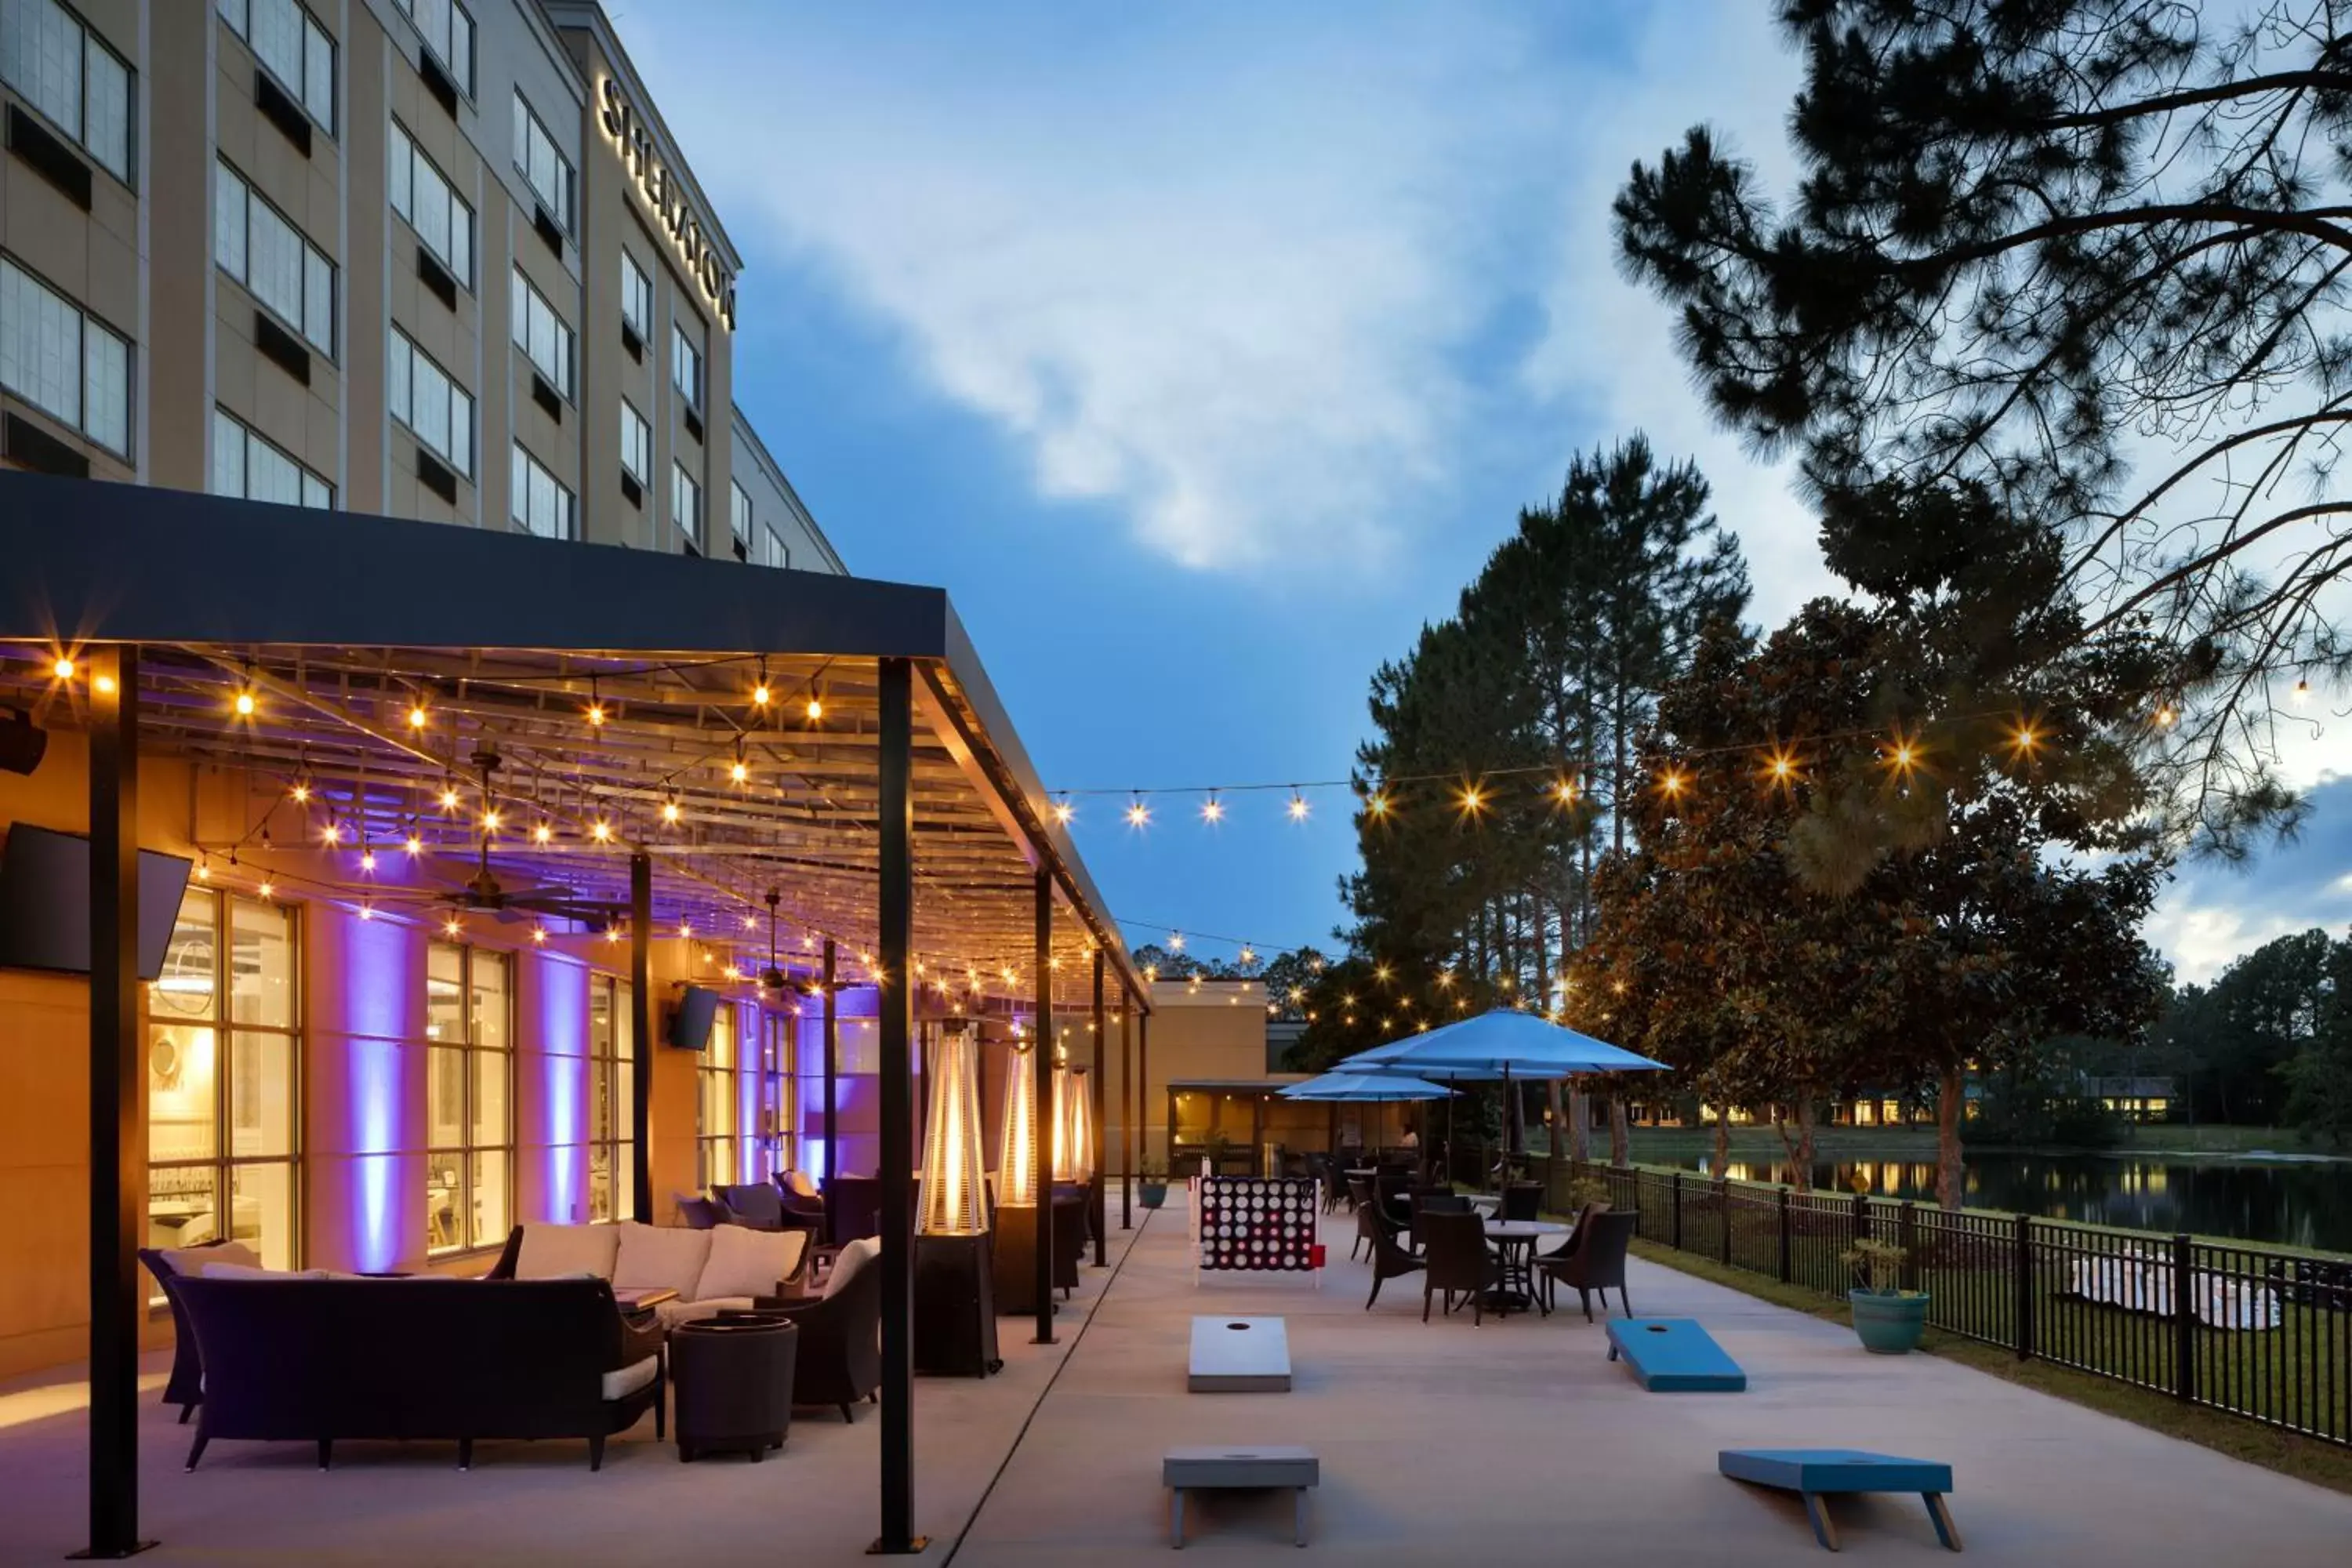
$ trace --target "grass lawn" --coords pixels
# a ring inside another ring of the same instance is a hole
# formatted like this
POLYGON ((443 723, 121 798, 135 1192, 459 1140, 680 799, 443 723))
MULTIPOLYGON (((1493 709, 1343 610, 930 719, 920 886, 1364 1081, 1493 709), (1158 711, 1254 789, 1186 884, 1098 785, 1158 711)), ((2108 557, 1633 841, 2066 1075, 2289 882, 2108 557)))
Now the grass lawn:
MULTIPOLYGON (((2156 1124, 2130 1128, 2122 1142, 2105 1152, 2151 1157, 2170 1153, 2222 1155, 2261 1151, 2286 1153, 2325 1154, 2344 1152, 2305 1143, 2294 1129, 2210 1125, 2156 1124)), ((1822 1161, 1862 1157, 1931 1162, 1936 1156, 1937 1133, 1932 1126, 1904 1128, 1828 1127, 1816 1130, 1816 1156, 1822 1161)), ((1629 1133, 1633 1161, 1682 1161, 1714 1152, 1713 1128, 1634 1128, 1629 1133)), ((1729 1139, 1732 1156, 1743 1159, 1785 1159, 1788 1153, 1780 1137, 1769 1125, 1734 1127, 1729 1139)), ((1606 1159, 1607 1140, 1604 1132, 1591 1140, 1595 1159, 1606 1159)))
MULTIPOLYGON (((2215 1410, 2185 1404, 2171 1396, 2038 1359, 2020 1362, 2012 1352, 1968 1338, 1930 1329, 1922 1350, 2013 1382, 2332 1489, 2352 1495, 2352 1448, 2294 1436, 2215 1410)), ((1632 1248, 1638 1257, 1814 1317, 1845 1321, 1846 1304, 1803 1285, 1790 1285, 1654 1242, 1636 1239, 1632 1248)))

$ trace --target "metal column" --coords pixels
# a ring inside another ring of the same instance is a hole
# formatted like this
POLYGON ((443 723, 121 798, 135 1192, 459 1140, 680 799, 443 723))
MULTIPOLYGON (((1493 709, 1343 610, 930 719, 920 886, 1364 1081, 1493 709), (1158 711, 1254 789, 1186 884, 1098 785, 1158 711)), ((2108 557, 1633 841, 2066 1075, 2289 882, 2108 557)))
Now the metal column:
POLYGON ((913 1533, 914 1443, 912 1416, 913 1184, 912 991, 913 894, 911 761, 912 731, 912 667, 903 658, 878 660, 878 999, 881 1231, 880 1531, 870 1551, 885 1555, 919 1552, 928 1542, 913 1533))
POLYGON ((632 1091, 632 1215, 638 1224, 651 1225, 654 1215, 650 1152, 650 1116, 654 1013, 650 968, 652 928, 652 864, 650 856, 640 850, 630 857, 632 1016, 631 1022, 632 1091))
POLYGON ((1093 1063, 1091 1094, 1097 1145, 1094 1151, 1093 1192, 1089 1205, 1094 1238, 1094 1267, 1107 1266, 1107 1227, 1101 1187, 1107 1163, 1101 1145, 1102 1131, 1108 1126, 1105 1115, 1107 1068, 1107 1018, 1104 990, 1106 954, 1098 945, 1093 958, 1093 1063))
POLYGON ((1054 1040, 1051 937, 1053 889, 1049 871, 1040 868, 1034 876, 1034 1001, 1033 1096, 1033 1124, 1036 1130, 1033 1164, 1036 1205, 1034 1215, 1035 1331, 1034 1343, 1045 1345, 1055 1343, 1053 1330, 1054 1232, 1053 1151, 1055 1129, 1053 1109, 1054 1040))
POLYGON ((137 1342, 142 1306, 136 1276, 137 1199, 142 1162, 139 970, 139 655, 135 645, 99 649, 90 656, 90 728, 89 740, 89 1546, 78 1557, 119 1560, 155 1544, 138 1539, 137 1342))
POLYGON ((1133 1079, 1132 1043, 1133 992, 1124 991, 1120 1018, 1121 1031, 1121 1118, 1120 1170, 1122 1187, 1121 1218, 1122 1229, 1132 1228, 1132 1198, 1134 1154, 1136 1146, 1135 1109, 1140 1106, 1140 1096, 1133 1079))
POLYGON ((835 940, 827 937, 823 947, 822 1019, 823 1131, 825 1166, 823 1192, 825 1240, 839 1245, 837 1216, 837 1178, 840 1161, 836 1123, 838 1058, 837 1045, 836 951, 835 940))

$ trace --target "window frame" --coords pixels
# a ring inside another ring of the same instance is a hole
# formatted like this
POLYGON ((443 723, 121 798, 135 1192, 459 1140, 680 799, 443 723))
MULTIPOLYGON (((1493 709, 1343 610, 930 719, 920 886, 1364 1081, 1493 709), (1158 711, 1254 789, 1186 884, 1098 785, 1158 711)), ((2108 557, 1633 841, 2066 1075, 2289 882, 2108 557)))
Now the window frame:
POLYGON ((686 405, 698 416, 703 412, 707 385, 707 366, 705 350, 694 342, 681 323, 673 321, 672 388, 686 401, 686 405), (688 363, 692 368, 693 385, 689 388, 681 379, 681 373, 688 363))
POLYGON ((420 246, 450 273, 459 288, 468 293, 475 292, 478 253, 475 208, 400 121, 394 116, 387 158, 397 159, 404 144, 411 156, 407 181, 393 182, 387 168, 387 179, 393 194, 404 187, 409 193, 405 213, 397 202, 388 202, 395 215, 409 227, 420 246), (421 164, 440 184, 453 210, 450 222, 454 233, 457 213, 463 213, 466 239, 467 262, 461 268, 456 260, 435 247, 415 220, 416 173, 421 164))
POLYGON ((516 113, 514 166, 525 184, 566 236, 576 235, 578 177, 577 168, 518 86, 513 93, 516 113), (561 173, 562 192, 557 195, 540 187, 529 166, 529 137, 533 134, 545 142, 561 173))
POLYGON ((216 186, 213 206, 215 266, 238 284, 247 296, 331 363, 340 363, 335 345, 342 289, 340 267, 309 235, 226 158, 215 154, 214 178, 240 189, 245 231, 240 241, 243 271, 232 271, 221 254, 221 186, 216 186), (283 225, 302 249, 304 264, 300 283, 302 321, 289 320, 285 310, 261 296, 251 280, 256 205, 283 225), (310 262, 314 259, 326 269, 328 293, 324 343, 312 335, 309 322, 311 304, 310 262))
POLYGON ((752 498, 746 488, 730 477, 730 527, 731 539, 743 547, 747 560, 751 557, 758 526, 752 498))
MULTIPOLYGON (((153 1156, 152 1111, 142 1153, 149 1214, 157 1190, 156 1173, 169 1171, 209 1171, 216 1220, 225 1208, 230 1221, 222 1239, 235 1239, 235 1173, 239 1169, 275 1165, 288 1168, 288 1267, 299 1268, 307 1253, 306 1196, 307 1058, 304 1047, 304 925, 299 906, 276 902, 191 882, 175 914, 175 928, 193 900, 208 906, 213 951, 210 1016, 180 1021, 158 1017, 151 994, 156 981, 142 990, 142 1055, 152 1054, 157 1028, 178 1026, 210 1030, 214 1042, 212 1152, 206 1156, 158 1161, 153 1156), (240 1023, 234 1020, 233 992, 237 907, 243 904, 286 919, 289 990, 286 1025, 240 1023), (244 1155, 234 1153, 238 1040, 247 1035, 285 1041, 289 1056, 287 1152, 244 1155)), ((144 1092, 151 1098, 155 1089, 150 1080, 144 1092)))
POLYGON ((670 510, 674 525, 683 534, 698 553, 707 554, 704 543, 704 486, 680 461, 674 459, 670 510), (689 494, 692 500, 691 522, 679 519, 680 500, 689 494))
POLYGON ((697 1059, 697 1106, 696 1136, 698 1191, 740 1182, 742 1145, 746 1140, 741 1127, 740 1082, 741 1035, 739 1011, 731 1001, 722 1000, 714 1013, 711 1037, 697 1059), (711 1125, 713 1105, 725 1107, 725 1129, 714 1131, 711 1125), (722 1033, 727 1043, 726 1062, 714 1063, 722 1033), (723 1151, 726 1156, 723 1168, 715 1157, 723 1151), (714 1173, 722 1168, 730 1173, 722 1178, 714 1173))
POLYGON ((650 342, 654 310, 654 287, 651 274, 639 265, 625 244, 621 248, 622 276, 622 318, 624 325, 635 331, 641 342, 650 342), (641 303, 641 311, 632 308, 641 303))
POLYGON ((253 57, 257 68, 267 71, 278 87, 331 139, 337 136, 342 96, 339 67, 342 52, 341 41, 324 28, 302 0, 258 0, 265 4, 283 3, 291 6, 298 21, 300 44, 302 81, 289 83, 279 70, 264 59, 251 35, 251 7, 257 0, 216 0, 215 12, 253 57), (310 51, 314 38, 323 42, 328 51, 327 86, 331 100, 323 118, 310 96, 311 64, 310 51))
POLYGON ((452 36, 447 44, 438 44, 429 33, 425 21, 417 16, 415 0, 394 0, 394 6, 410 23, 424 47, 428 50, 462 98, 470 102, 476 101, 478 34, 478 22, 458 0, 446 0, 447 12, 450 16, 452 36), (457 17, 463 16, 467 25, 466 58, 461 68, 455 56, 455 23, 457 17))
POLYGON ((620 400, 622 417, 621 459, 624 471, 643 486, 649 486, 653 455, 652 426, 625 395, 620 400), (632 445, 641 447, 639 454, 640 465, 632 465, 632 445))
MULTIPOLYGON (((13 253, 0 252, 0 301, 6 296, 5 273, 12 270, 29 286, 62 305, 76 320, 75 413, 70 416, 43 402, 24 388, 0 377, 0 388, 126 463, 131 460, 136 411, 134 404, 136 375, 131 356, 135 348, 128 335, 120 333, 62 290, 53 287, 42 274, 20 261, 13 253), (90 420, 91 331, 93 327, 120 348, 121 355, 122 405, 121 444, 118 446, 92 427, 90 420)), ((5 338, 5 326, 0 326, 0 338, 5 338)))
POLYGON ((403 353, 408 356, 409 391, 400 401, 407 405, 405 415, 396 408, 388 384, 386 394, 386 416, 411 434, 425 449, 450 465, 454 472, 472 484, 479 438, 474 424, 479 407, 475 395, 423 350, 394 321, 387 326, 394 342, 388 352, 387 381, 397 372, 391 357, 403 353), (415 403, 414 366, 420 360, 443 378, 451 392, 452 430, 455 426, 456 397, 464 396, 467 405, 466 435, 467 456, 463 460, 433 443, 414 421, 415 403))
POLYGON ((633 983, 614 974, 592 973, 589 1040, 590 1103, 588 1123, 590 1223, 614 1223, 634 1216, 634 994, 633 983), (597 1213, 596 1179, 600 1158, 606 1173, 604 1213, 597 1213), (599 1129, 597 1116, 599 1098, 608 1112, 606 1127, 599 1129), (600 1040, 596 1013, 601 1003, 607 1023, 600 1040))
POLYGON ((30 0, 47 5, 81 34, 77 68, 79 75, 76 111, 81 124, 78 130, 69 130, 41 104, 27 87, 0 74, 0 80, 38 118, 82 151, 104 171, 132 193, 138 192, 139 99, 139 72, 77 10, 59 0, 30 0), (122 168, 117 170, 89 140, 90 119, 90 50, 94 47, 123 72, 124 92, 122 168))
POLYGON ((433 952, 440 949, 459 953, 458 997, 465 1037, 457 1043, 426 1037, 426 1051, 456 1050, 462 1063, 460 1142, 453 1145, 433 1142, 436 1108, 431 1102, 431 1074, 428 1066, 425 1148, 426 1164, 427 1256, 439 1258, 500 1245, 513 1224, 516 1184, 517 1124, 516 965, 512 952, 479 947, 471 941, 429 941, 425 978, 429 1019, 433 952), (488 957, 504 968, 505 982, 500 995, 507 1015, 500 1046, 480 1044, 475 1008, 477 957, 488 957), (476 1235, 476 1160, 486 1152, 503 1156, 506 1225, 488 1239, 476 1235), (502 1057, 504 1126, 503 1142, 478 1142, 474 1131, 478 1116, 478 1056, 502 1057), (463 1220, 464 1234, 459 1240, 433 1245, 433 1162, 440 1156, 455 1156, 454 1213, 463 1220))
POLYGON ((303 496, 298 504, 307 509, 334 510, 336 489, 332 483, 220 404, 215 404, 209 437, 213 447, 208 456, 206 480, 208 493, 249 500, 265 500, 254 494, 250 481, 252 468, 251 447, 257 444, 271 451, 295 469, 303 496), (235 427, 243 447, 238 461, 239 471, 247 479, 233 495, 216 485, 223 421, 235 427), (310 498, 310 486, 314 483, 325 493, 324 500, 314 502, 310 498))
POLYGON ((510 339, 515 348, 523 352, 528 362, 544 376, 566 402, 576 405, 578 333, 517 262, 512 268, 512 290, 510 294, 510 339), (528 341, 531 306, 545 311, 559 333, 562 362, 559 370, 541 363, 528 341))
POLYGON ((510 520, 520 531, 534 537, 576 542, 581 539, 579 501, 576 493, 565 484, 519 439, 512 442, 512 465, 510 470, 510 520), (564 513, 559 532, 547 533, 532 526, 529 521, 530 482, 533 475, 541 476, 554 489, 563 506, 564 513), (525 503, 520 510, 514 504, 518 500, 525 503))

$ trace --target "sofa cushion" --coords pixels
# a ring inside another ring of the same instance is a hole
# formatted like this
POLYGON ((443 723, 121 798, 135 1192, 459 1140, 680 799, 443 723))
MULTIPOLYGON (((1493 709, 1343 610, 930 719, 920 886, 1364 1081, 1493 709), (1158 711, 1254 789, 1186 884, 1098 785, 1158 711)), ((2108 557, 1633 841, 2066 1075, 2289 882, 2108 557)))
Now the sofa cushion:
POLYGON ((244 1243, 228 1242, 218 1245, 161 1249, 159 1255, 176 1275, 198 1274, 207 1263, 219 1262, 258 1268, 262 1260, 254 1250, 244 1243))
POLYGON ((694 1298, 698 1300, 717 1296, 757 1296, 776 1294, 781 1282, 791 1276, 799 1264, 805 1241, 804 1231, 761 1231, 730 1225, 709 1232, 709 1251, 694 1298))
POLYGON ((532 1222, 524 1224, 514 1271, 516 1279, 551 1279, 585 1273, 608 1279, 613 1276, 619 1243, 616 1226, 610 1225, 572 1225, 532 1222))
POLYGON ((602 1373, 601 1393, 603 1399, 608 1402, 623 1399, 653 1383, 658 1373, 659 1361, 657 1356, 647 1356, 629 1365, 602 1373))
POLYGON ((203 1278, 213 1279, 276 1279, 284 1280, 314 1280, 329 1279, 329 1272, 323 1269, 294 1270, 278 1270, 229 1261, 207 1260, 202 1265, 201 1273, 203 1278))
POLYGON ((697 1321, 716 1316, 722 1311, 753 1310, 757 1303, 751 1296, 730 1297, 720 1296, 692 1301, 675 1300, 657 1303, 654 1309, 657 1321, 665 1331, 675 1329, 679 1323, 697 1321))
POLYGON ((807 1198, 814 1198, 820 1195, 819 1188, 806 1172, 795 1169, 785 1173, 782 1179, 785 1190, 797 1196, 807 1198))
POLYGON ((675 1289, 683 1300, 695 1300, 713 1232, 680 1227, 658 1227, 630 1222, 613 1227, 620 1232, 612 1279, 614 1286, 626 1289, 655 1288, 675 1289))
POLYGON ((824 1294, 828 1300, 844 1289, 856 1275, 878 1257, 881 1246, 877 1237, 861 1237, 848 1243, 841 1249, 828 1276, 824 1294))

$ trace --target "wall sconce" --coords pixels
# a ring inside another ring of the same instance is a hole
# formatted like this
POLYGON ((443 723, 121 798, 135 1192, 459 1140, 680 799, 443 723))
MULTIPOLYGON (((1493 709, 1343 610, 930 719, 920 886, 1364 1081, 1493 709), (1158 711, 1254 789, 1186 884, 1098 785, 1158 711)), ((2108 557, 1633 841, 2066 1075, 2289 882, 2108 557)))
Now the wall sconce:
POLYGON ((944 1028, 932 1052, 917 1232, 928 1236, 971 1236, 989 1229, 982 1148, 976 1046, 968 1028, 944 1028))

